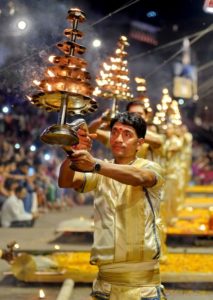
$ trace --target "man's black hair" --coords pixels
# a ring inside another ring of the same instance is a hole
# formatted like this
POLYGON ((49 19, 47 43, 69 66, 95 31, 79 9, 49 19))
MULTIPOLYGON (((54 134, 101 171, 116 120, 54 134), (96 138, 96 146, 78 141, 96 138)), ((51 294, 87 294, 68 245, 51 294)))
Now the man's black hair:
POLYGON ((19 193, 24 189, 26 189, 23 185, 19 184, 15 189, 15 193, 19 193))
POLYGON ((27 160, 23 160, 17 163, 17 167, 20 168, 27 166, 28 166, 29 168, 30 164, 27 160))
POLYGON ((110 125, 111 130, 112 128, 116 122, 119 122, 125 125, 127 125, 132 126, 135 130, 138 137, 139 138, 144 138, 146 133, 147 126, 146 123, 142 117, 138 114, 137 113, 123 112, 124 113, 119 113, 111 120, 110 125))
POLYGON ((145 114, 147 114, 147 111, 145 107, 144 106, 143 102, 139 100, 134 100, 129 102, 128 102, 126 107, 126 111, 130 111, 128 110, 133 106, 137 106, 135 105, 140 106, 144 109, 145 114))
POLYGON ((11 189, 14 184, 18 184, 18 181, 14 179, 10 178, 7 178, 5 181, 4 186, 7 190, 11 191, 11 189))

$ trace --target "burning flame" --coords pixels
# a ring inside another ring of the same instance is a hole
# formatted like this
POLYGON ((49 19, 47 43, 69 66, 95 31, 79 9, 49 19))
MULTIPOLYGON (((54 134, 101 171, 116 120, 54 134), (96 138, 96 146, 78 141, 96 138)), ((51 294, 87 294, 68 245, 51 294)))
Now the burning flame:
POLYGON ((33 100, 32 99, 32 97, 31 97, 27 95, 28 96, 26 96, 29 101, 33 100))
POLYGON ((48 69, 48 71, 47 72, 50 77, 55 77, 55 75, 52 71, 48 69))
POLYGON ((42 288, 41 290, 40 288, 39 293, 39 299, 44 299, 45 298, 45 294, 42 288))
POLYGON ((50 55, 48 59, 52 64, 54 61, 55 56, 54 55, 51 55, 51 57, 50 55))
POLYGON ((33 83, 37 86, 39 86, 41 82, 37 80, 33 80, 33 83))
POLYGON ((199 227, 200 230, 205 231, 206 229, 206 225, 205 224, 201 224, 199 227))
POLYGON ((19 249, 20 247, 20 246, 17 242, 14 246, 15 249, 19 249))
POLYGON ((55 250, 60 250, 60 246, 56 244, 57 245, 54 245, 55 250))
POLYGON ((52 85, 51 85, 47 83, 47 85, 46 83, 47 89, 48 91, 52 91, 52 85))

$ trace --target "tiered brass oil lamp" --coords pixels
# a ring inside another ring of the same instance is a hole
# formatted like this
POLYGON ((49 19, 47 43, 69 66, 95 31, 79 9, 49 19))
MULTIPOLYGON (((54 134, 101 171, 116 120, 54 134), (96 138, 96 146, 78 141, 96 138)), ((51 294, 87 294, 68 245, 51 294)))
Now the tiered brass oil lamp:
POLYGON ((129 71, 127 67, 128 63, 125 59, 127 55, 125 48, 129 45, 125 36, 120 36, 114 56, 110 57, 107 61, 103 63, 102 68, 99 75, 96 80, 97 84, 93 94, 104 98, 113 100, 113 103, 111 111, 111 118, 117 113, 118 109, 118 100, 132 100, 133 96, 130 91, 129 82, 130 80, 128 76, 129 71))
POLYGON ((64 146, 77 144, 78 140, 76 132, 76 127, 84 121, 83 119, 73 124, 67 124, 66 121, 67 114, 72 116, 77 115, 85 115, 94 112, 97 108, 97 102, 92 98, 93 89, 90 83, 90 74, 86 70, 87 62, 82 58, 76 56, 76 54, 83 55, 86 49, 86 48, 75 41, 83 37, 83 32, 78 30, 78 24, 85 21, 85 16, 84 12, 77 8, 73 8, 68 11, 67 21, 70 22, 72 28, 64 30, 64 34, 68 40, 59 42, 56 47, 65 54, 62 56, 50 56, 49 61, 54 65, 47 67, 44 73, 45 78, 41 82, 33 81, 41 91, 30 98, 31 103, 50 112, 54 111, 59 112, 58 119, 58 123, 46 128, 41 135, 41 140, 47 144, 64 146))
POLYGON ((137 91, 137 96, 133 99, 139 101, 143 104, 144 110, 145 108, 146 114, 147 122, 151 122, 153 115, 152 117, 153 112, 151 107, 149 97, 148 99, 147 92, 146 81, 144 78, 140 77, 135 77, 135 81, 137 85, 136 89, 137 91))
POLYGON ((181 116, 178 105, 177 101, 173 100, 172 99, 169 94, 168 89, 164 88, 162 92, 162 96, 161 103, 156 105, 157 110, 155 114, 153 119, 153 123, 159 126, 161 129, 166 130, 167 128, 167 124, 170 123, 176 126, 178 126, 182 124, 181 116))

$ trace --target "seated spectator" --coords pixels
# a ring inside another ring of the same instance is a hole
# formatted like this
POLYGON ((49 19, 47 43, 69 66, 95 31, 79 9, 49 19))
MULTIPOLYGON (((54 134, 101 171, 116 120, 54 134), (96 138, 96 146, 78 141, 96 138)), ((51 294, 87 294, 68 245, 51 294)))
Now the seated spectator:
POLYGON ((3 204, 5 200, 8 196, 8 192, 6 188, 5 187, 5 182, 4 169, 4 165, 1 161, 0 164, 0 209, 3 204))
POLYGON ((25 197, 27 192, 26 188, 16 182, 12 181, 9 187, 10 192, 10 196, 7 198, 3 204, 2 208, 1 219, 1 223, 2 227, 32 227, 34 224, 35 219, 38 217, 38 213, 29 213, 25 211, 24 207, 23 200, 25 197))
POLYGON ((20 176, 19 180, 20 184, 26 188, 26 194, 24 198, 24 205, 25 211, 29 212, 27 213, 32 213, 36 212, 37 208, 37 196, 35 192, 35 187, 34 183, 35 175, 33 175, 29 174, 29 170, 30 166, 29 162, 27 160, 23 160, 19 162, 18 161, 16 170, 14 170, 11 174, 20 176))

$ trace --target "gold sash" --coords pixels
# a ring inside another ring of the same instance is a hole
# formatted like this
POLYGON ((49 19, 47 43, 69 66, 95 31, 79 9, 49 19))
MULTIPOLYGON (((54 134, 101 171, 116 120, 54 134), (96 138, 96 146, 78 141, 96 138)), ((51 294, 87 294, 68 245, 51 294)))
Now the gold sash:
POLYGON ((154 260, 149 262, 129 263, 130 262, 108 264, 99 266, 99 270, 98 279, 106 281, 112 284, 123 285, 130 285, 135 287, 160 285, 159 260, 154 260))
POLYGON ((159 286, 160 284, 159 261, 155 260, 148 262, 130 263, 116 263, 104 265, 99 266, 99 270, 98 279, 99 280, 105 281, 111 284, 110 300, 116 300, 120 299, 125 300, 129 299, 134 300, 139 300, 141 297, 141 287, 148 287, 159 286))

